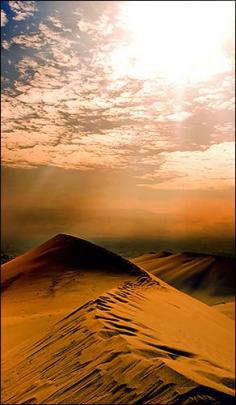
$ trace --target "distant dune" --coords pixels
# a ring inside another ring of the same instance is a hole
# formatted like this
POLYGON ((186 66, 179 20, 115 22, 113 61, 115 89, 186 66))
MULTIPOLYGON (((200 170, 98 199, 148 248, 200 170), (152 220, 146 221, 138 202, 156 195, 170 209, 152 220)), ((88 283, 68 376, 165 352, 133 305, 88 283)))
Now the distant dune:
POLYGON ((180 290, 185 292, 193 296, 206 303, 211 305, 219 303, 223 301, 230 301, 234 300, 235 294, 235 272, 236 262, 234 258, 226 258, 214 255, 199 254, 186 252, 182 253, 171 254, 167 252, 161 252, 157 253, 152 253, 141 256, 131 260, 136 265, 145 270, 150 272, 164 281, 180 290))
POLYGON ((232 319, 235 319, 235 301, 233 301, 231 302, 219 304, 214 306, 215 308, 216 309, 220 311, 224 314, 232 319))
POLYGON ((225 315, 170 286, 153 275, 122 258, 89 242, 66 235, 58 235, 38 248, 2 266, 2 330, 3 334, 2 361, 2 403, 7 404, 41 403, 48 404, 66 403, 71 404, 177 404, 206 403, 225 404, 234 402, 234 323, 225 315))

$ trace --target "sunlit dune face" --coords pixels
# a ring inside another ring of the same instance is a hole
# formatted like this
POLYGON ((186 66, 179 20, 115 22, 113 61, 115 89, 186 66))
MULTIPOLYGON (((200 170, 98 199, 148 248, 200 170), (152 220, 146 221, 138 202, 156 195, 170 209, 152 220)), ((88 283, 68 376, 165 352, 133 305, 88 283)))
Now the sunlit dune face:
POLYGON ((224 46, 229 36, 233 26, 234 7, 233 2, 219 2, 215 1, 193 2, 177 1, 151 2, 137 1, 133 2, 122 2, 120 18, 123 24, 130 33, 130 43, 115 50, 112 55, 112 63, 116 76, 128 75, 143 78, 157 75, 177 83, 205 80, 215 74, 227 71, 229 67, 229 62, 224 50, 224 46))

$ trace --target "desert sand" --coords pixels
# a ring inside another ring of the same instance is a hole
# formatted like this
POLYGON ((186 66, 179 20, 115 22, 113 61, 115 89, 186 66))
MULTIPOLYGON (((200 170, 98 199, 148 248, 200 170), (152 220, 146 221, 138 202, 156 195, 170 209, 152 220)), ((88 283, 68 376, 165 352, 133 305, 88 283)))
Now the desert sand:
POLYGON ((71 404, 188 404, 198 400, 219 404, 234 403, 234 322, 223 313, 167 284, 148 271, 112 253, 89 242, 67 235, 58 235, 41 246, 3 265, 2 272, 2 403, 7 404, 35 403, 52 404, 64 403, 71 404))
POLYGON ((131 260, 136 265, 160 278, 164 281, 182 291, 187 293, 209 305, 213 305, 231 302, 231 314, 232 316, 233 302, 235 295, 235 259, 222 257, 215 255, 211 255, 187 252, 171 254, 167 252, 154 253, 146 254, 131 260))
POLYGON ((235 319, 235 301, 231 301, 233 302, 229 302, 215 305, 214 308, 220 311, 224 314, 232 319, 235 319))

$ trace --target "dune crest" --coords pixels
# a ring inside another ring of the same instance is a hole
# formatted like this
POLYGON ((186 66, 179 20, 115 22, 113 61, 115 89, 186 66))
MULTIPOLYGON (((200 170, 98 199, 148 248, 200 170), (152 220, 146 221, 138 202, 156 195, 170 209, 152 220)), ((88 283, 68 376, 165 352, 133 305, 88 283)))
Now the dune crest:
POLYGON ((1 280, 3 284, 13 278, 22 276, 29 272, 34 272, 34 276, 37 272, 48 271, 54 268, 57 273, 60 269, 65 270, 65 268, 73 268, 77 269, 78 265, 82 268, 88 269, 90 268, 107 269, 112 266, 120 271, 124 268, 126 272, 140 272, 141 270, 135 265, 123 258, 107 250, 88 241, 69 235, 63 234, 59 234, 38 247, 2 265, 2 276, 1 280))
POLYGON ((2 346, 3 354, 16 347, 26 340, 30 343, 41 330, 47 329, 56 321, 77 307, 98 296, 107 290, 120 285, 125 281, 132 279, 134 275, 145 274, 139 268, 125 259, 90 242, 68 235, 59 234, 31 251, 4 264, 1 271, 2 307, 2 346), (23 321, 25 328, 21 327, 23 321))

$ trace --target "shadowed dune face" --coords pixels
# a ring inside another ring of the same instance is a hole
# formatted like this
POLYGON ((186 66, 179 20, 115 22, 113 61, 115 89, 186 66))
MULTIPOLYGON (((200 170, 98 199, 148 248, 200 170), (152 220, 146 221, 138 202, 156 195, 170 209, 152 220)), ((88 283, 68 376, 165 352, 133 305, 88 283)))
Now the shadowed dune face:
POLYGON ((119 256, 112 253, 89 242, 67 235, 58 235, 47 242, 35 249, 3 265, 1 273, 2 305, 2 340, 3 352, 10 350, 26 339, 34 339, 35 333, 41 330, 41 325, 47 328, 56 320, 77 307, 98 296, 107 290, 120 285, 125 281, 132 279, 135 274, 139 275, 144 273, 138 267, 119 256), (21 327, 23 319, 25 327, 21 327))
POLYGON ((231 301, 233 302, 224 303, 216 305, 215 304, 215 309, 216 309, 225 315, 232 319, 235 319, 235 301, 231 301))
POLYGON ((55 270, 57 274, 61 267, 63 272, 65 267, 69 269, 75 268, 77 271, 78 266, 85 269, 98 269, 103 270, 112 269, 119 272, 125 269, 125 272, 138 272, 140 275, 140 269, 136 266, 123 258, 101 247, 99 247, 85 240, 68 235, 59 234, 37 248, 7 263, 2 266, 2 280, 3 286, 5 281, 20 274, 25 274, 34 271, 34 276, 39 272, 48 272, 48 267, 55 270))
POLYGON ((155 275, 176 288, 188 293, 193 296, 208 304, 215 304, 226 300, 229 301, 233 300, 235 295, 235 267, 236 263, 234 258, 227 258, 211 255, 192 253, 178 253, 163 257, 162 252, 155 254, 149 254, 141 256, 132 260, 132 262, 155 275))
POLYGON ((193 403, 198 400, 221 404, 230 403, 234 394, 234 325, 231 320, 204 304, 188 296, 116 255, 80 239, 59 235, 33 251, 3 266, 5 284, 11 278, 10 283, 3 293, 3 330, 7 331, 11 341, 3 352, 2 365, 3 384, 2 399, 3 403, 25 403, 116 404, 135 403, 166 404, 193 403))

